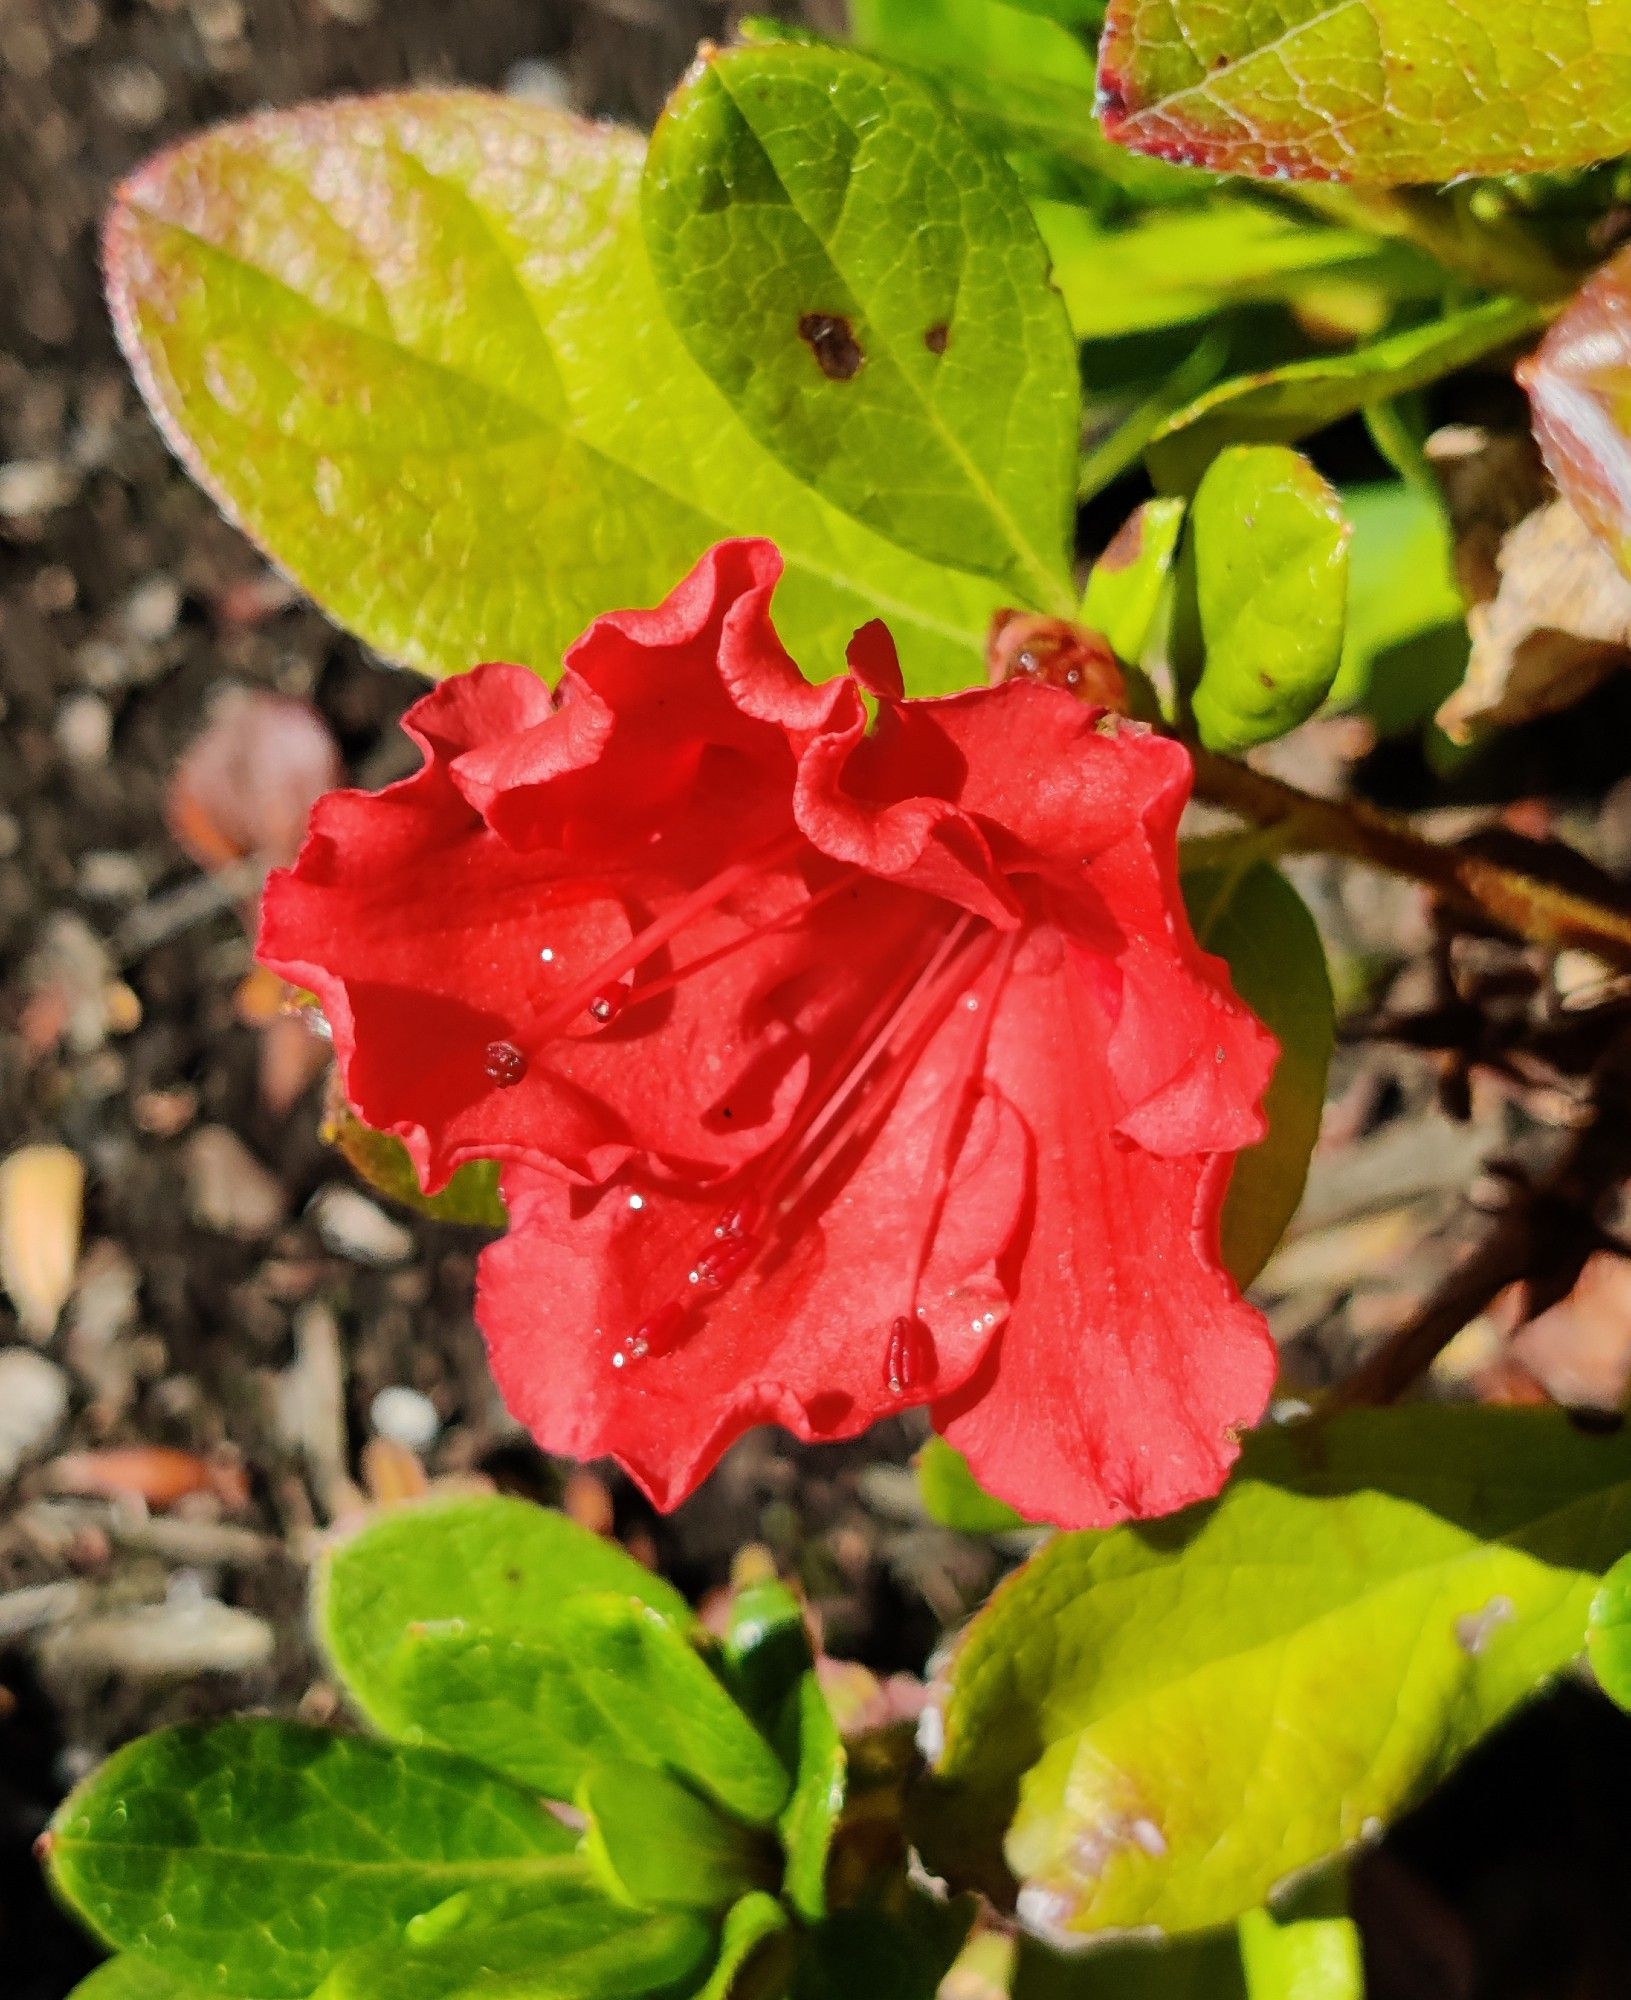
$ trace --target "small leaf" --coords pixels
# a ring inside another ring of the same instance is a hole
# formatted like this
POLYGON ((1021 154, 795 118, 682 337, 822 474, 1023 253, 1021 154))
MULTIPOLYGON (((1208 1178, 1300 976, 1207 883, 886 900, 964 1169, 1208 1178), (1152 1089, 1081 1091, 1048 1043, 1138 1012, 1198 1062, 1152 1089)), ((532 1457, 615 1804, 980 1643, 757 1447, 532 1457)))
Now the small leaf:
POLYGON ((415 1627, 458 1627, 496 1641, 546 1638, 562 1605, 580 1592, 609 1592, 637 1599, 686 1632, 694 1622, 683 1597, 614 1544, 588 1533, 563 1515, 509 1498, 482 1496, 433 1501, 384 1515, 328 1554, 318 1574, 316 1614, 321 1640, 354 1701, 387 1734, 411 1731, 423 1723, 401 1682, 415 1627))
POLYGON ((1631 1708, 1631 1556, 1622 1557, 1607 1574, 1592 1603, 1588 1631, 1588 1658, 1599 1683, 1607 1694, 1623 1708, 1631 1708))
POLYGON ((859 46, 929 77, 943 89, 967 122, 1012 153, 1051 164, 1064 161, 1076 170, 1066 178, 1072 194, 1102 207, 1121 207, 1132 201, 1188 200, 1212 183, 1208 177, 1146 159, 1110 143, 1101 130, 1095 111, 1097 34, 1104 9, 1087 0, 1073 9, 1070 0, 1040 6, 1021 0, 850 0, 851 31, 859 46))
POLYGON ((566 644, 607 607, 656 602, 713 542, 744 531, 773 537, 788 559, 777 622, 795 657, 838 660, 857 625, 887 615, 913 686, 943 690, 979 676, 984 630, 1003 596, 996 586, 914 558, 825 503, 756 444, 674 335, 656 294, 638 229, 639 138, 496 94, 420 91, 313 106, 220 128, 162 154, 122 187, 106 232, 109 299, 126 353, 168 438, 222 505, 323 605, 386 654, 435 674, 505 658, 554 674, 566 644))
POLYGON ((507 1214, 500 1191, 498 1163, 490 1161, 469 1161, 456 1170, 440 1193, 425 1194, 405 1145, 395 1135, 370 1128, 343 1102, 326 1107, 321 1136, 339 1151, 359 1177, 385 1197, 445 1223, 502 1231, 507 1225, 507 1214))
POLYGON ((1183 500, 1155 498, 1136 509, 1096 561, 1089 577, 1080 612, 1080 621, 1104 634, 1119 658, 1136 665, 1141 662, 1150 643, 1177 549, 1186 510, 1183 500))
POLYGON ((672 99, 653 138, 642 197, 647 243, 668 312, 683 340, 759 441, 828 501, 924 557, 995 577, 1024 604, 1066 616, 1071 607, 1068 552, 1079 398, 1074 347, 1037 229, 1006 166, 975 143, 920 84, 843 50, 783 45, 711 53, 672 99))
POLYGON ((455 1758, 266 1721, 236 1721, 209 1728, 181 1727, 148 1737, 117 1753, 63 1804, 53 1823, 48 1862, 57 1888, 104 1939, 219 1995, 304 2000, 345 1952, 398 1935, 406 1923, 467 1888, 502 1884, 531 1889, 580 1872, 572 1835, 529 1794, 455 1758))
POLYGON ((787 1863, 782 1889, 789 1903, 805 1920, 814 1921, 826 1915, 826 1871, 828 1855, 846 1797, 847 1755, 844 1741, 816 1672, 807 1672, 788 1698, 779 1739, 795 1773, 794 1789, 778 1824, 787 1863))
POLYGON ((1399 734, 1424 722, 1465 672, 1468 654, 1467 614, 1455 575, 1452 537, 1439 495, 1408 483, 1394 482, 1343 489, 1342 503, 1352 528, 1347 622, 1341 665, 1327 701, 1332 708, 1360 710, 1386 735, 1399 734))
POLYGON ((545 1897, 472 1892, 455 1898, 408 1927, 406 1938, 352 1953, 334 1969, 313 2000, 629 2000, 635 1995, 688 1993, 703 1974, 714 1948, 712 1927, 694 1914, 635 1912, 579 1881, 555 1885, 545 1897))
POLYGON ((1419 0, 1404 8, 1379 0, 1270 0, 1250 8, 1218 7, 1209 0, 1112 0, 1101 50, 1100 85, 1106 130, 1115 141, 1138 151, 1262 178, 1347 179, 1395 184, 1581 166, 1631 148, 1631 27, 1618 0, 1550 0, 1542 32, 1521 0, 1473 11, 1460 0, 1419 0))
POLYGON ((524 1636, 502 1637, 463 1618, 411 1627, 395 1660, 394 1684, 403 1713, 415 1717, 415 1740, 431 1741, 559 1799, 570 1798, 582 1776, 604 1762, 632 1763, 680 1774, 746 1821, 768 1825, 788 1801, 788 1772, 684 1635, 650 1608, 624 1597, 581 1592, 552 1607, 548 1621, 524 1636))
POLYGON ((1190 703, 1202 742, 1211 749, 1235 752, 1282 735, 1311 715, 1324 699, 1340 663, 1346 611, 1349 531, 1338 497, 1302 455, 1278 446, 1238 446, 1224 452, 1209 469, 1196 495, 1189 527, 1199 641, 1205 656, 1190 703))
POLYGON ((1025 1527, 1024 1517, 1006 1503, 987 1493, 977 1482, 964 1455, 940 1437, 932 1436, 918 1453, 915 1465, 925 1508, 934 1522, 958 1532, 974 1535, 991 1535, 1025 1527))
MULTIPOLYGON (((789 1698, 814 1661, 803 1605, 789 1588, 774 1578, 745 1584, 733 1592, 723 1652, 729 1680, 745 1710, 766 1733, 773 1736, 789 1698)), ((789 1768, 795 1768, 796 1759, 789 1759, 789 1768)))
POLYGON ((721 1936, 718 1956, 705 1984, 695 1992, 695 2000, 725 2000, 736 1991, 739 1978, 754 1961, 753 1992, 772 1992, 780 1990, 772 1981, 760 1987, 758 1959, 770 1939, 786 1936, 787 1914, 775 1898, 756 1890, 733 1905, 727 1914, 721 1936))
POLYGON ((725 1817, 681 1783, 645 1765, 605 1763, 591 1770, 578 1787, 577 1803, 590 1820, 585 1849, 592 1869, 610 1892, 637 1907, 722 1910, 752 1890, 768 1888, 775 1879, 775 1855, 763 1835, 725 1817))
POLYGON ((976 1615, 949 1667, 945 1750, 917 1823, 927 1863, 953 1881, 1002 1889, 1005 1874, 991 1847, 998 1839, 1027 1902, 1060 1936, 1138 1924, 1184 1933, 1229 1921, 1263 1902, 1283 1880, 1373 1835, 1581 1648, 1596 1576, 1631 1540, 1631 1437, 1585 1438, 1555 1413, 1416 1407, 1254 1435, 1224 1497, 1162 1526, 1056 1537, 976 1615))
MULTIPOLYGON (((131 1955, 123 1955, 107 1961, 74 1988, 68 2000, 199 2000, 200 1988, 186 1984, 167 1970, 131 1955)), ((235 2000, 249 2000, 246 1996, 235 1996, 235 2000)))
POLYGON ((1165 421, 1147 453, 1153 477, 1164 491, 1191 491, 1214 456, 1227 445, 1240 440, 1293 443, 1377 401, 1395 398, 1518 342, 1544 322, 1540 309, 1519 300, 1497 299, 1445 315, 1344 352, 1234 377, 1204 391, 1165 421))
POLYGON ((1280 1918, 1265 1908, 1242 1915, 1238 1927, 1239 1945, 1249 2000, 1364 2000, 1365 1984, 1361 1940, 1356 1924, 1343 1915, 1280 1918))
POLYGON ((1529 395, 1536 435, 1550 471, 1574 509, 1631 574, 1631 330, 1627 309, 1631 296, 1631 249, 1624 249, 1592 276, 1552 327, 1534 354, 1518 366, 1518 379, 1529 395))
POLYGON ((1185 899, 1198 942, 1226 961, 1237 994, 1273 1032, 1282 1050, 1263 1105, 1269 1129, 1264 1139, 1241 1155, 1235 1167, 1223 1213, 1222 1242, 1225 1264, 1241 1285, 1248 1285, 1263 1267, 1297 1209, 1321 1123, 1327 1074, 1334 1043, 1334 1005, 1322 939, 1305 903, 1282 874, 1265 862, 1240 867, 1186 868, 1182 879, 1185 899))
POLYGON ((1253 200, 1217 199, 1203 206, 1143 213, 1124 225, 1107 224, 1078 204, 1039 200, 1034 210, 1075 332, 1080 341, 1120 338, 1197 321, 1240 305, 1296 299, 1317 282, 1337 281, 1373 287, 1386 299, 1435 298, 1443 291, 1444 270, 1425 256, 1359 231, 1329 227, 1253 200))

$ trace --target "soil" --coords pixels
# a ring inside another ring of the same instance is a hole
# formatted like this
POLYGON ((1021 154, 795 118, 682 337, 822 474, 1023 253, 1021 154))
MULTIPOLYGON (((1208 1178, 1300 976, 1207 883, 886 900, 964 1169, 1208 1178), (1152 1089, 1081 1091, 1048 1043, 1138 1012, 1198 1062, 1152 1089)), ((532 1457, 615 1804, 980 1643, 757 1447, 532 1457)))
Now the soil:
MULTIPOLYGON (((257 1708, 328 1718, 338 1704, 305 1628, 306 1566, 314 1535, 357 1504, 434 1480, 479 1476, 610 1527, 698 1596, 723 1583, 743 1546, 758 1542, 810 1592, 832 1650, 883 1671, 919 1671, 939 1636, 987 1592, 1006 1554, 928 1524, 904 1465, 917 1435, 902 1424, 853 1448, 806 1453, 767 1433, 748 1440, 680 1516, 660 1522, 622 1480, 552 1465, 517 1431, 494 1396, 469 1308, 479 1235, 375 1209, 349 1219, 324 1194, 356 1183, 319 1136, 322 1059, 264 1016, 235 878, 201 872, 166 830, 165 787, 223 687, 272 690, 316 704, 356 781, 375 784, 405 767, 395 721, 419 690, 280 586, 165 453, 118 358, 97 289, 96 227, 117 179, 165 141, 254 107, 418 80, 560 90, 585 111, 649 120, 702 34, 725 30, 724 7, 656 0, 8 0, 0 9, 0 783, 0 1157, 33 1140, 65 1142, 89 1170, 75 1289, 59 1325, 27 1330, 0 1304, 0 1358, 27 1349, 54 1370, 68 1400, 0 1481, 0 1942, 10 2000, 61 2000, 98 1954, 48 1900, 28 1851, 63 1790, 130 1735, 180 1717, 257 1708), (179 1452, 200 1490, 150 1513, 132 1493, 157 1472, 125 1465, 112 1495, 71 1494, 73 1454, 125 1446, 179 1452)), ((1593 1695, 1577 1690, 1530 1713, 1361 1871, 1360 1892, 1381 1998, 1618 1995, 1631 1989, 1631 1896, 1619 1819, 1631 1772, 1631 1729, 1593 1695)), ((1370 1044, 1342 1055, 1328 1145, 1294 1266, 1269 1296, 1297 1379, 1323 1381, 1413 1305, 1468 1236, 1467 1182, 1498 1144, 1540 1162, 1556 1137, 1532 1109, 1480 1088, 1457 1121, 1439 1109, 1440 1071, 1420 1055, 1370 1044)), ((1430 944, 1413 896, 1315 868, 1304 872, 1328 932, 1379 993, 1430 944)), ((1500 974, 1535 982, 1521 955, 1492 948, 1500 974)), ((1598 842, 1612 848, 1620 817, 1593 809, 1598 842)))

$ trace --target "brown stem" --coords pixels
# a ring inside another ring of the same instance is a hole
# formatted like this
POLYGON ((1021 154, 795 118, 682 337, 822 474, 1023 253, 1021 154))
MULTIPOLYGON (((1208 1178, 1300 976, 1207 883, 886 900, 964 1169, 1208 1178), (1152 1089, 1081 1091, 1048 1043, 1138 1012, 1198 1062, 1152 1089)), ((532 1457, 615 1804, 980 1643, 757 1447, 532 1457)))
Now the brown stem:
POLYGON ((1345 1408, 1392 1403, 1425 1372, 1454 1337, 1489 1307, 1501 1293, 1525 1275, 1534 1245, 1533 1217, 1527 1204, 1519 1200, 1503 1214, 1464 1262, 1451 1272, 1440 1289, 1366 1361, 1332 1390, 1323 1407, 1329 1414, 1345 1408))
POLYGON ((1441 844, 1424 839, 1403 820, 1356 800, 1334 800, 1307 793, 1235 760, 1195 747, 1196 794, 1256 825, 1284 828, 1290 846, 1341 854, 1423 884, 1463 916, 1552 950, 1570 946, 1585 948, 1619 970, 1631 970, 1631 904, 1588 893, 1532 869, 1501 861, 1468 842, 1441 844))
POLYGON ((1631 1134, 1622 1111, 1631 1082, 1631 1034, 1623 1032, 1612 1041, 1592 1073, 1594 1116, 1569 1142, 1560 1160, 1537 1187, 1518 1186, 1479 1244, 1424 1305, 1324 1401, 1326 1411, 1394 1401, 1423 1374, 1452 1339, 1511 1284, 1524 1282, 1523 1317, 1529 1319, 1569 1294, 1592 1253, 1607 1241, 1595 1218, 1603 1195, 1623 1182, 1631 1157, 1631 1134))

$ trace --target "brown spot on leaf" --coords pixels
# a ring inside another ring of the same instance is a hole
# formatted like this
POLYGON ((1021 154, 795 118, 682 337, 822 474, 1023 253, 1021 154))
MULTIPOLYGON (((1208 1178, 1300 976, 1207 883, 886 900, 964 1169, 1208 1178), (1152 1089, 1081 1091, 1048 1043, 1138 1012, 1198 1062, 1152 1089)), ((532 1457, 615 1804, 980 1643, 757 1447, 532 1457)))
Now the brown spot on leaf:
POLYGON ((950 332, 949 326, 944 322, 929 326, 924 335, 925 345, 932 354, 939 356, 945 352, 949 342, 950 332))
POLYGON ((798 324, 798 334, 810 348, 823 373, 831 380, 846 381, 853 379, 862 367, 865 355, 846 316, 811 311, 802 316, 798 324))

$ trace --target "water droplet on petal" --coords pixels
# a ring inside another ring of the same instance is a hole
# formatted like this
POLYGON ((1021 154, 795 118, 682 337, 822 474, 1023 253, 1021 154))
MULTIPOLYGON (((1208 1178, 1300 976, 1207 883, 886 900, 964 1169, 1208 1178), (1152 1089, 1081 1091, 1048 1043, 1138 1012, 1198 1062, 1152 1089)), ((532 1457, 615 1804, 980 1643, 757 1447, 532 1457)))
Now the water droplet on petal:
POLYGON ((616 1019, 623 1010, 628 998, 628 988, 620 986, 604 988, 589 1002, 588 1012, 599 1025, 607 1025, 616 1019))
POLYGON ((524 1052, 512 1042, 500 1039, 491 1042, 485 1047, 483 1064, 486 1075, 498 1088, 512 1088, 521 1082, 526 1075, 528 1064, 524 1052))
POLYGON ((916 1393, 926 1386, 935 1372, 936 1361, 932 1333, 919 1315, 897 1315, 891 1326, 885 1361, 885 1383, 892 1394, 901 1395, 916 1393))
POLYGON ((556 955, 553 948, 546 946, 541 949, 539 955, 541 961, 547 965, 553 963, 556 955))
POLYGON ((631 1193, 626 1200, 629 1210, 636 1212, 643 1211, 647 1205, 646 1198, 638 1193, 631 1193))

